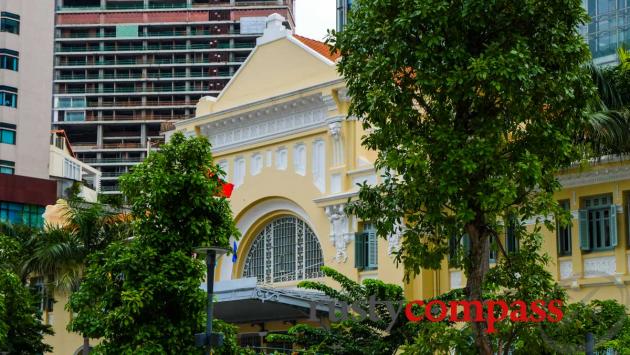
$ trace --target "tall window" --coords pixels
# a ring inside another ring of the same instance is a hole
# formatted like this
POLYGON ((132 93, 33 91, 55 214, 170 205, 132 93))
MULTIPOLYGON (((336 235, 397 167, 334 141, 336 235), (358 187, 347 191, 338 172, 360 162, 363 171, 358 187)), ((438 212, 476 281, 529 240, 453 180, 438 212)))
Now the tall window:
POLYGON ((317 236, 305 222, 295 217, 287 216, 275 219, 264 227, 255 239, 246 258, 244 268, 244 277, 256 277, 260 283, 270 283, 308 279, 324 276, 320 270, 323 265, 323 256, 317 236))
POLYGON ((8 32, 16 34, 19 34, 20 28, 20 16, 12 13, 4 11, 0 13, 0 32, 8 32))
POLYGON ((0 48, 0 69, 5 69, 9 70, 18 71, 19 63, 19 52, 7 49, 0 48))
POLYGON ((14 175, 15 171, 15 163, 11 161, 1 160, 0 161, 0 174, 14 175))
POLYGON ((17 106, 17 95, 18 89, 13 87, 0 85, 0 105, 8 107, 16 108, 17 106))
POLYGON ((606 250, 614 248, 617 244, 617 208, 612 202, 612 195, 605 195, 584 199, 584 208, 579 211, 579 228, 580 246, 582 250, 589 251, 606 250))
POLYGON ((15 145, 16 143, 16 132, 15 130, 16 126, 11 124, 0 123, 0 143, 7 144, 15 145))
MULTIPOLYGON (((570 225, 562 226, 558 223, 557 224, 556 229, 558 249, 558 256, 568 256, 572 254, 571 245, 571 229, 570 225)), ((564 200, 559 202, 560 205, 563 209, 568 211, 570 208, 570 200, 564 200)))
POLYGON ((362 230, 362 232, 356 234, 355 239, 355 267, 359 269, 376 269, 378 266, 378 240, 376 230, 372 223, 364 223, 362 230))
POLYGON ((5 202, 0 202, 0 221, 15 224, 22 224, 34 227, 43 227, 43 219, 44 207, 33 205, 5 202))
POLYGON ((510 218, 508 225, 506 229, 506 248, 508 253, 513 253, 518 252, 519 248, 519 243, 518 239, 516 235, 516 225, 517 221, 516 218, 510 218))

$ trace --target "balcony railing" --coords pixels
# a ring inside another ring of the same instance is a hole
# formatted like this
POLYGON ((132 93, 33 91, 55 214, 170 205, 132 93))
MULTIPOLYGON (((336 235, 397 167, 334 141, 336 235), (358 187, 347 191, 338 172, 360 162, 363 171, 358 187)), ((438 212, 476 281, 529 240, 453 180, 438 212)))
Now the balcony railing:
POLYGON ((178 118, 177 115, 159 115, 155 114, 153 115, 147 115, 143 116, 139 115, 131 115, 127 116, 115 115, 104 115, 100 117, 96 116, 87 116, 85 121, 140 121, 147 120, 145 121, 154 120, 170 120, 176 118, 178 118))
POLYGON ((106 177, 104 178, 111 177, 118 177, 123 175, 127 173, 128 172, 102 172, 101 175, 101 177, 106 177))
MULTIPOLYGON (((215 63, 229 63, 229 60, 221 60, 223 61, 205 59, 203 60, 192 60, 183 58, 181 59, 170 59, 148 60, 135 59, 113 60, 92 61, 80 60, 76 61, 66 60, 60 61, 56 66, 99 66, 122 65, 142 65, 165 64, 205 64, 207 65, 215 63)), ((242 60, 235 58, 234 62, 242 62, 247 58, 242 56, 242 60)))
POLYGON ((138 157, 129 157, 125 158, 86 158, 82 160, 84 163, 89 164, 99 164, 120 163, 134 163, 141 162, 145 159, 144 158, 138 157))
MULTIPOLYGON (((57 48, 56 52, 118 52, 159 51, 188 50, 193 50, 218 49, 208 44, 177 45, 148 45, 127 45, 95 47, 73 47, 57 48)), ((231 48, 238 49, 245 49, 254 48, 255 44, 251 43, 237 43, 231 48)))
POLYGON ((100 102, 102 103, 94 102, 88 102, 88 107, 140 107, 163 106, 193 106, 197 104, 195 102, 182 100, 166 101, 147 100, 144 104, 140 101, 134 102, 100 102))
POLYGON ((72 146, 79 149, 134 149, 143 148, 142 143, 103 143, 100 147, 95 143, 73 143, 72 146))
POLYGON ((182 73, 149 73, 145 75, 141 73, 131 74, 100 74, 78 75, 74 74, 66 75, 57 75, 55 80, 96 80, 119 79, 153 79, 176 78, 200 78, 223 77, 230 77, 230 72, 217 72, 215 73, 188 73, 190 74, 182 73))
MULTIPOLYGON (((205 30, 179 31, 174 30, 172 31, 159 31, 144 33, 139 33, 135 36, 125 36, 120 38, 142 38, 165 37, 175 37, 206 36, 213 36, 227 34, 234 34, 236 35, 241 34, 239 30, 227 30, 223 31, 209 30, 205 30)), ((117 34, 114 32, 99 33, 91 32, 66 32, 56 37, 59 38, 66 39, 93 38, 118 38, 117 34)))
POLYGON ((100 187, 100 191, 105 192, 115 192, 120 191, 120 190, 119 186, 115 185, 113 186, 102 186, 100 187))
POLYGON ((91 94, 114 93, 133 93, 156 92, 205 92, 218 91, 221 89, 219 88, 191 87, 181 86, 176 86, 172 87, 164 87, 142 88, 87 88, 65 89, 59 89, 54 92, 57 94, 91 94))
POLYGON ((140 4, 111 4, 111 3, 104 7, 98 6, 83 7, 79 6, 57 6, 57 12, 87 12, 91 11, 96 12, 106 10, 125 10, 176 9, 181 9, 214 7, 247 6, 279 6, 290 5, 291 0, 285 0, 280 3, 276 0, 260 0, 258 1, 237 1, 232 5, 229 1, 224 2, 210 3, 193 3, 191 7, 184 3, 168 3, 164 4, 160 3, 149 3, 148 5, 140 4))

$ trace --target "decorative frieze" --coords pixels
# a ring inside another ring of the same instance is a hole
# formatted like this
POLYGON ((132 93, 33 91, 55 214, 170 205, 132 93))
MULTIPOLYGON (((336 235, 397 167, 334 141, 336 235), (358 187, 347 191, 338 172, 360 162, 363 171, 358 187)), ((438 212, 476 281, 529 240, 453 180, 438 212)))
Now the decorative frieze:
POLYGON ((591 171, 582 172, 570 174, 560 175, 558 179, 564 189, 565 188, 576 187, 604 183, 618 181, 630 179, 630 165, 620 165, 622 166, 617 166, 605 168, 595 168, 591 171))
POLYGON ((616 260, 615 256, 605 256, 603 257, 589 258, 584 260, 584 277, 589 278, 616 275, 616 260))
POLYGON ((272 107, 233 116, 199 126, 201 134, 207 137, 213 145, 213 151, 218 152, 280 137, 291 135, 318 127, 325 127, 328 108, 319 94, 307 98, 303 98, 292 102, 279 104, 272 107))

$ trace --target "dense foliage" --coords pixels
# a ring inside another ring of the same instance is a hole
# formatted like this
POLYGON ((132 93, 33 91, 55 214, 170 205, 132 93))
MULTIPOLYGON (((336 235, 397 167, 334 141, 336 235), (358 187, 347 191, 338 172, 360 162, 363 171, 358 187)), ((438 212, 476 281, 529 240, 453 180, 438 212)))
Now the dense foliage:
MULTIPOLYGON (((40 307, 41 295, 33 293, 18 274, 20 262, 23 255, 26 235, 6 225, 1 225, 0 230, 0 352, 7 352, 11 354, 36 354, 51 351, 51 347, 43 342, 44 335, 53 335, 51 327, 42 323, 40 307)), ((30 231, 30 229, 18 227, 22 231, 30 231)))
POLYGON ((195 247, 206 245, 229 247, 229 237, 237 235, 228 201, 217 196, 220 190, 220 181, 216 178, 224 173, 213 163, 209 142, 204 138, 186 138, 178 132, 157 152, 153 153, 130 174, 121 178, 121 187, 132 207, 134 237, 131 241, 114 243, 103 252, 95 254, 90 260, 79 291, 73 294, 69 303, 69 309, 78 314, 69 325, 71 329, 103 340, 95 349, 96 353, 115 354, 191 354, 202 352, 194 344, 194 334, 204 331, 206 296, 200 285, 204 277, 204 264, 193 257, 195 247))
MULTIPOLYGON (((376 170, 384 172, 383 182, 375 186, 362 186, 359 199, 347 211, 375 224, 380 236, 388 235, 404 221, 403 241, 398 260, 403 261, 408 275, 419 273, 421 268, 438 268, 447 254, 449 237, 469 235, 471 248, 464 265, 467 278, 466 292, 469 300, 482 300, 484 292, 493 286, 487 284, 491 238, 496 239, 502 252, 500 237, 513 220, 521 243, 541 237, 538 229, 531 232, 519 227, 525 220, 560 212, 552 194, 560 187, 554 174, 580 157, 572 140, 584 126, 587 103, 594 101, 594 87, 588 73, 581 64, 589 60, 588 48, 576 30, 587 18, 579 0, 528 1, 357 0, 343 32, 334 34, 330 42, 343 55, 338 66, 352 98, 350 114, 361 119, 370 133, 363 139, 364 147, 378 152, 376 170)), ((481 354, 492 354, 493 348, 484 322, 472 322, 475 344, 481 354)))

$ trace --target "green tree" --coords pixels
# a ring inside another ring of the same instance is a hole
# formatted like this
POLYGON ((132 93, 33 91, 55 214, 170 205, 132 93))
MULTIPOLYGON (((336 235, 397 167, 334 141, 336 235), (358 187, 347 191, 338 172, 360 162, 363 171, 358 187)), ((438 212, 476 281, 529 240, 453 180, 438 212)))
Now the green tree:
POLYGON ((227 199, 217 196, 221 188, 218 178, 224 173, 212 162, 211 146, 205 138, 186 138, 180 133, 175 133, 169 143, 162 146, 160 152, 153 153, 131 173, 121 178, 121 187, 132 208, 134 239, 128 242, 112 244, 105 252, 97 253, 91 258, 79 291, 73 294, 68 308, 77 314, 70 324, 70 329, 95 337, 102 338, 102 342, 95 349, 97 353, 114 354, 188 354, 200 353, 201 349, 195 348, 193 335, 204 330, 206 297, 200 285, 204 277, 204 264, 192 256, 196 246, 213 246, 229 248, 229 236, 238 236, 227 199))
MULTIPOLYGON (((53 335, 51 326, 43 324, 39 307, 40 298, 29 290, 17 273, 21 253, 23 249, 19 240, 14 237, 0 233, 0 352, 7 352, 11 354, 39 354, 52 351, 52 347, 43 342, 44 335, 53 335)), ((2 231, 13 230, 10 226, 1 226, 2 231)))
MULTIPOLYGON (((43 230, 33 234, 28 240, 24 248, 30 252, 25 253, 20 265, 22 276, 39 276, 45 278, 46 294, 69 294, 78 289, 82 279, 86 261, 91 254, 105 249, 110 243, 131 237, 130 224, 125 215, 118 209, 98 203, 89 203, 76 196, 72 200, 68 200, 64 215, 66 223, 62 225, 48 226, 43 230)), ((89 338, 84 335, 84 354, 88 354, 89 344, 89 338)))
MULTIPOLYGON (((464 266, 467 278, 466 292, 469 300, 482 300, 489 267, 490 239, 505 233, 507 221, 514 217, 518 222, 559 211, 552 194, 560 187, 554 174, 579 158, 572 140, 584 126, 587 104, 594 99, 594 89, 587 71, 580 65, 589 59, 588 49, 576 29, 588 19, 579 0, 528 1, 356 0, 344 31, 333 35, 329 42, 340 52, 339 72, 344 76, 351 99, 350 114, 361 119, 370 132, 363 140, 364 147, 378 152, 375 168, 383 173, 383 182, 375 186, 362 185, 358 200, 347 211, 375 223, 379 236, 390 234, 398 223, 405 223, 402 247, 397 259, 403 262, 408 275, 419 273, 421 268, 438 268, 448 251, 448 237, 467 234, 472 244, 464 266)), ((493 354, 485 322, 472 322, 475 344, 481 354, 493 354)), ((532 235, 524 230, 520 236, 522 242, 532 235)))

